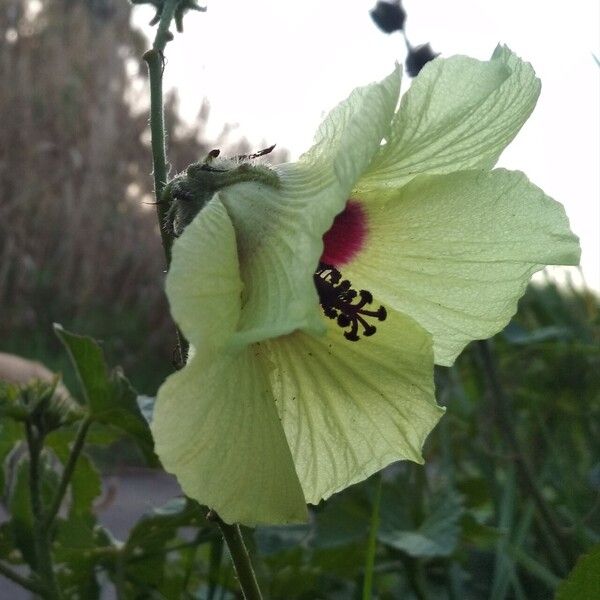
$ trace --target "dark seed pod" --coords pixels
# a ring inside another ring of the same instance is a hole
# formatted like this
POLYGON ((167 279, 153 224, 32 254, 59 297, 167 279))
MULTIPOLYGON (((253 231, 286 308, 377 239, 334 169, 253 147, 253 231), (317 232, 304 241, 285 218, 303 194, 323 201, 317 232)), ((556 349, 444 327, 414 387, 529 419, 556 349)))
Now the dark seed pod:
POLYGON ((406 61, 406 71, 410 77, 416 77, 424 66, 427 63, 436 58, 440 54, 433 51, 429 43, 410 48, 406 61))
POLYGON ((389 34, 403 29, 406 17, 406 13, 401 4, 400 0, 384 1, 380 0, 370 12, 371 17, 377 26, 384 32, 389 34))

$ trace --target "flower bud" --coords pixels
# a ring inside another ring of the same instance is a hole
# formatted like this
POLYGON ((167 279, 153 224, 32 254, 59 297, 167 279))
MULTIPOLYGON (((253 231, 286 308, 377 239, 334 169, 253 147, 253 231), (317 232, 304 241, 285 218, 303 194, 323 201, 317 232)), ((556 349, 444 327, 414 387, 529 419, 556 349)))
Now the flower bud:
POLYGON ((38 379, 32 380, 25 384, 11 384, 0 382, 0 415, 22 422, 28 422, 35 426, 40 432, 46 434, 65 425, 71 424, 83 416, 83 409, 67 394, 59 386, 59 377, 57 376, 49 382, 38 379))
POLYGON ((406 13, 401 5, 400 0, 393 2, 388 2, 380 0, 370 12, 371 17, 377 26, 384 32, 389 34, 403 29, 406 17, 406 13))
POLYGON ((415 47, 410 48, 406 61, 406 71, 410 77, 416 77, 424 66, 429 62, 436 58, 440 54, 433 51, 429 43, 425 43, 415 47))

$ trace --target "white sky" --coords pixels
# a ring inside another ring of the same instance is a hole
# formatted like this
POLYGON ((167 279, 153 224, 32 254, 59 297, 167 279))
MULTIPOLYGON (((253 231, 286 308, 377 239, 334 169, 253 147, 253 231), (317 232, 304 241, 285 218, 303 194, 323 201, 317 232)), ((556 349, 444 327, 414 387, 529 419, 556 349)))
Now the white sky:
MULTIPOLYGON (((247 137, 258 148, 274 143, 289 150, 293 159, 308 147, 323 115, 355 87, 381 78, 390 72, 396 60, 404 62, 405 46, 399 34, 385 35, 374 26, 368 13, 376 0, 208 0, 208 13, 189 13, 184 20, 185 32, 168 45, 165 85, 178 90, 183 115, 193 120, 205 96, 211 101, 210 133, 216 135, 225 123, 239 124, 234 134, 247 137)), ((582 266, 588 284, 600 291, 600 69, 592 55, 600 56, 600 3, 593 0, 572 0, 568 3, 551 0, 403 0, 408 16, 405 29, 413 46, 428 41, 443 57, 460 53, 486 60, 500 41, 533 65, 542 82, 542 95, 531 118, 500 160, 500 165, 525 171, 531 180, 565 205, 574 232, 582 238, 582 266)), ((155 33, 146 25, 153 13, 144 6, 134 10, 134 22, 151 36, 155 33)), ((403 90, 411 81, 405 76, 403 90)))

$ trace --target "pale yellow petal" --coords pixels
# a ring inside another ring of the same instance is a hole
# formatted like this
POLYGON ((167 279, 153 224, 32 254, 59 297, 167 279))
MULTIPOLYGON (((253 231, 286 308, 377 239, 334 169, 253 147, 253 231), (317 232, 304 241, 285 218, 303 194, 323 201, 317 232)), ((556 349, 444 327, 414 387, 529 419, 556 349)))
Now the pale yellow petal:
POLYGON ((456 56, 446 59, 437 59, 427 64, 404 95, 392 126, 392 132, 387 144, 383 146, 357 187, 364 190, 376 187, 399 187, 421 173, 439 174, 468 169, 493 167, 502 151, 516 135, 533 110, 540 91, 540 84, 530 64, 524 62, 505 47, 498 47, 489 61, 480 61, 464 56, 456 56))
POLYGON ((367 215, 369 239, 355 260, 343 268, 345 276, 367 288, 392 307, 412 317, 433 335, 436 364, 450 365, 469 341, 489 337, 503 328, 512 316, 532 274, 547 265, 555 264, 574 265, 579 261, 579 241, 571 232, 563 207, 530 182, 523 173, 497 170, 493 171, 466 171, 443 176, 421 176, 395 191, 384 188, 365 194, 363 206, 367 215))
POLYGON ((194 345, 223 345, 236 329, 240 314, 240 300, 242 285, 239 273, 235 232, 225 209, 218 198, 214 197, 185 230, 181 237, 175 241, 171 266, 166 281, 166 290, 173 317, 189 341, 194 345))
POLYGON ((377 333, 354 342, 348 341, 334 321, 328 321, 327 336, 318 337, 297 333, 259 345, 261 356, 271 364, 270 379, 280 415, 307 501, 313 503, 365 478, 393 461, 404 459, 422 462, 421 451, 425 439, 444 411, 434 403, 433 360, 430 336, 412 320, 392 311, 386 320, 377 324, 377 333))
POLYGON ((273 168, 279 177, 280 185, 276 187, 257 182, 242 183, 222 190, 219 194, 228 211, 236 231, 241 276, 245 286, 239 332, 235 339, 236 344, 249 343, 288 333, 298 329, 318 334, 324 332, 312 278, 323 249, 322 236, 330 227, 336 215, 343 210, 351 190, 377 150, 383 136, 387 134, 398 99, 400 73, 397 69, 381 82, 357 89, 328 115, 316 134, 314 146, 296 163, 283 165, 273 168))
POLYGON ((307 517, 304 499, 267 379, 251 347, 237 354, 221 353, 214 356, 198 349, 192 361, 182 370, 169 377, 159 391, 152 424, 157 453, 167 471, 176 475, 183 490, 187 495, 212 508, 227 522, 237 522, 252 526, 265 523, 278 524, 305 521, 307 517))

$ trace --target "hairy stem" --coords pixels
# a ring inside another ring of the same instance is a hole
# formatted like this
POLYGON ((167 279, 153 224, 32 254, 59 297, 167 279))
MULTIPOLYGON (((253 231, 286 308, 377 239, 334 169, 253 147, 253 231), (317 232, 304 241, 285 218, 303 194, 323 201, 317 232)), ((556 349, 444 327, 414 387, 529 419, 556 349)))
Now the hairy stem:
MULTIPOLYGON (((170 38, 169 27, 171 23, 179 0, 166 0, 152 48, 145 53, 143 57, 148 66, 150 85, 150 121, 154 184, 158 223, 166 262, 167 270, 170 266, 173 237, 169 229, 165 226, 169 203, 164 192, 168 177, 168 170, 166 158, 165 141, 163 94, 164 49, 170 38)), ((176 331, 177 341, 177 361, 180 367, 185 364, 187 355, 187 341, 177 327, 176 331)))
POLYGON ((28 422, 26 428, 27 443, 30 457, 29 478, 30 499, 33 518, 33 530, 36 558, 36 572, 43 582, 45 589, 44 596, 49 600, 59 600, 61 596, 55 577, 51 550, 50 533, 45 523, 41 492, 40 456, 42 450, 43 436, 28 422))
POLYGON ((45 523, 46 528, 50 527, 59 511, 75 468, 78 459, 84 445, 86 436, 90 426, 93 422, 92 418, 88 416, 81 421, 75 440, 66 464, 64 468, 57 492, 51 505, 47 513, 45 523))
POLYGON ((253 569, 248 551, 245 544, 238 524, 230 525, 225 523, 221 519, 214 511, 210 511, 206 518, 216 522, 220 529, 230 552, 241 589, 244 596, 245 600, 262 600, 262 595, 253 569))
POLYGON ((178 0, 166 0, 152 48, 145 53, 143 57, 148 66, 150 85, 150 121, 154 184, 157 213, 162 242, 168 268, 171 258, 171 248, 173 239, 164 226, 168 206, 163 200, 163 192, 167 182, 168 173, 165 145, 163 94, 164 49, 170 38, 169 27, 172 21, 178 0))

